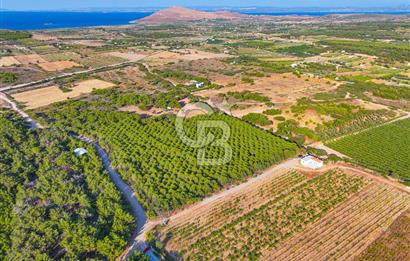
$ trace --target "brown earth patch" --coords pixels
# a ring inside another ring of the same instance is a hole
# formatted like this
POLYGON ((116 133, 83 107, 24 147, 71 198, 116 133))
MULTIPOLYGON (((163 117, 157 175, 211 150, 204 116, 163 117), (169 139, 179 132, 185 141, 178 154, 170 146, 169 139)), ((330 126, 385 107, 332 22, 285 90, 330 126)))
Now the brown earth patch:
POLYGON ((136 61, 141 60, 147 56, 147 54, 140 53, 128 52, 120 52, 116 51, 118 52, 113 52, 107 53, 112 56, 122 58, 131 61, 136 61))
POLYGON ((57 86, 52 86, 44 88, 13 94, 12 97, 27 107, 27 109, 33 109, 46 106, 53 103, 62 101, 79 96, 90 93, 93 89, 104 89, 109 88, 115 86, 114 84, 99 80, 95 79, 93 80, 89 80, 77 83, 70 92, 64 92, 57 86))
POLYGON ((241 92, 246 91, 257 92, 269 98, 274 104, 280 104, 293 103, 298 99, 304 97, 310 97, 319 92, 327 92, 335 89, 335 85, 326 79, 312 78, 306 76, 298 77, 289 73, 284 74, 272 74, 268 76, 258 78, 254 78, 254 84, 243 83, 241 77, 222 76, 214 80, 215 83, 224 86, 234 82, 236 85, 232 87, 226 87, 219 89, 212 89, 195 92, 195 95, 203 97, 211 97, 218 96, 218 94, 231 92, 241 92))
POLYGON ((80 65, 74 62, 70 61, 58 61, 54 62, 50 62, 42 63, 37 64, 44 70, 49 72, 62 71, 66 69, 70 69, 71 68, 80 66, 80 65))
POLYGON ((37 64, 44 63, 48 62, 39 55, 37 54, 31 54, 29 55, 22 55, 14 56, 14 58, 20 62, 22 64, 28 65, 31 64, 37 64))

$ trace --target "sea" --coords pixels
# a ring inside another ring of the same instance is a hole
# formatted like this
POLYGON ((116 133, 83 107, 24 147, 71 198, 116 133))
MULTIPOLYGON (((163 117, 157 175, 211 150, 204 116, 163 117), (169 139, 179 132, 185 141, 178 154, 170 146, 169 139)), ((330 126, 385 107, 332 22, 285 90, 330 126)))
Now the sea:
MULTIPOLYGON (((71 28, 81 27, 102 26, 127 25, 132 21, 143 18, 152 14, 152 12, 68 12, 44 11, 38 12, 4 11, 0 11, 0 29, 21 30, 39 30, 48 29, 71 28)), ((333 14, 336 14, 336 12, 291 12, 259 13, 243 12, 244 14, 259 15, 266 15, 279 16, 286 15, 321 16, 333 14)), ((381 12, 377 13, 373 12, 371 14, 409 14, 409 12, 381 12)), ((339 14, 352 14, 352 12, 337 12, 339 14)), ((366 14, 366 12, 361 12, 361 14, 366 14)))
POLYGON ((72 28, 98 26, 105 26, 124 25, 128 24, 132 21, 143 18, 152 14, 152 12, 24 12, 4 11, 0 11, 0 29, 21 30, 38 30, 49 29, 72 28))

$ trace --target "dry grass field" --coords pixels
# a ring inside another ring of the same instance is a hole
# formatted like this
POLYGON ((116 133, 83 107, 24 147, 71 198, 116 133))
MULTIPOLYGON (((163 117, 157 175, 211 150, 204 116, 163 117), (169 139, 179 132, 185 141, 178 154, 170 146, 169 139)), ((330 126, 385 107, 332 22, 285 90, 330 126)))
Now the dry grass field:
POLYGON ((33 64, 38 64, 48 62, 39 55, 37 54, 31 54, 29 55, 20 55, 13 57, 17 60, 22 64, 26 65, 33 64))
POLYGON ((80 82, 75 85, 70 92, 64 92, 57 86, 53 86, 34 90, 13 94, 12 97, 20 103, 26 106, 27 109, 33 109, 46 106, 53 103, 62 101, 80 96, 83 94, 87 94, 96 89, 104 89, 109 88, 114 86, 114 84, 107 82, 95 79, 89 80, 80 82))
POLYGON ((70 61, 57 61, 55 62, 47 62, 38 64, 42 69, 48 72, 62 71, 66 69, 69 69, 75 67, 79 67, 80 65, 74 62, 70 61))
POLYGON ((18 65, 21 64, 18 60, 11 56, 7 57, 1 57, 0 60, 0 67, 5 67, 14 65, 18 65))
POLYGON ((175 256, 183 255, 184 260, 204 259, 209 260, 235 260, 243 258, 251 260, 351 260, 359 255, 393 223, 396 218, 410 207, 410 195, 388 184, 364 175, 357 170, 335 166, 328 171, 308 171, 292 169, 283 169, 249 184, 250 185, 212 200, 206 200, 174 215, 166 226, 161 225, 156 228, 156 234, 164 244, 168 252, 175 256))

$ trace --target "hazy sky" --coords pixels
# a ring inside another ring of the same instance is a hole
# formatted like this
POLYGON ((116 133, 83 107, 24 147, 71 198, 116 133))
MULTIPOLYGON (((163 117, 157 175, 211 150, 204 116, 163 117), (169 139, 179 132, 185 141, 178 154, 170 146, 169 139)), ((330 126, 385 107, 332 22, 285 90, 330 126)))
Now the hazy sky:
POLYGON ((57 9, 71 9, 95 7, 158 7, 173 6, 177 5, 182 6, 261 6, 286 7, 370 7, 378 7, 395 6, 409 4, 410 0, 188 0, 190 1, 184 0, 0 0, 0 8, 22 10, 57 9))

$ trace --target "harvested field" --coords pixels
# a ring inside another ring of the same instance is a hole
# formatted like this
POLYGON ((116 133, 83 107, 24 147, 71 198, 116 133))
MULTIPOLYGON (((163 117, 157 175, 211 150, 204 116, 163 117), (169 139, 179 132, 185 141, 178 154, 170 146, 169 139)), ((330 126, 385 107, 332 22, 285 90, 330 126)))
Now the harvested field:
POLYGON ((20 63, 25 65, 34 64, 46 63, 47 61, 40 56, 41 55, 35 54, 31 54, 29 55, 22 55, 14 56, 14 58, 20 62, 20 63))
POLYGON ((21 64, 18 60, 11 56, 9 57, 1 57, 0 60, 0 67, 5 67, 14 65, 18 65, 21 64))
POLYGON ((109 88, 114 86, 114 84, 107 82, 94 79, 96 80, 89 80, 77 83, 70 92, 63 92, 58 86, 54 86, 33 90, 20 93, 13 94, 12 97, 27 107, 27 109, 33 109, 46 106, 53 103, 63 101, 72 98, 77 97, 83 94, 87 94, 96 89, 104 89, 109 88))
POLYGON ((49 72, 62 71, 66 69, 70 69, 71 68, 80 66, 80 65, 74 62, 68 61, 59 61, 55 62, 50 62, 42 63, 38 64, 42 69, 49 72))
POLYGON ((410 206, 410 196, 386 185, 373 183, 353 197, 310 226, 298 235, 292 238, 277 249, 270 251, 265 251, 263 255, 263 259, 270 260, 351 260, 365 250, 371 243, 375 239, 394 222, 394 220, 410 206))

